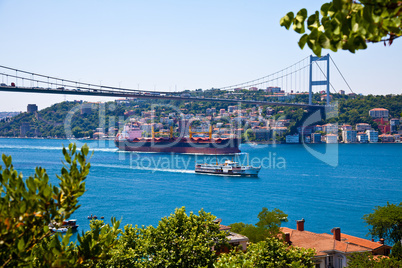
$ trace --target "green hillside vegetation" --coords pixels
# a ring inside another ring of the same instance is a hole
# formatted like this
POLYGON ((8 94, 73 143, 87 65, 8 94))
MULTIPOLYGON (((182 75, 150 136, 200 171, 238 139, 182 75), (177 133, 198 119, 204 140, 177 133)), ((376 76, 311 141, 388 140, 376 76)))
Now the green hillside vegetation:
MULTIPOLYGON (((159 122, 160 116, 167 116, 170 112, 189 114, 205 114, 208 108, 215 108, 218 115, 221 108, 227 110, 229 105, 234 105, 243 109, 253 107, 253 105, 247 104, 238 105, 215 102, 202 102, 155 100, 140 100, 118 105, 113 102, 109 102, 101 105, 96 103, 83 104, 91 106, 91 112, 83 115, 79 108, 80 102, 65 102, 59 103, 35 113, 22 113, 5 122, 0 122, 0 136, 12 137, 20 135, 20 128, 24 123, 29 125, 29 129, 25 132, 25 136, 32 137, 36 136, 66 138, 64 126, 69 111, 74 111, 71 122, 71 132, 77 138, 92 137, 97 128, 102 127, 107 134, 109 127, 119 128, 119 121, 122 125, 131 116, 141 117, 142 111, 150 111, 154 107, 156 117, 153 122, 159 122)), ((338 122, 340 125, 344 123, 354 125, 358 123, 370 123, 375 130, 378 126, 369 115, 369 110, 375 108, 387 108, 391 117, 402 117, 402 95, 369 96, 353 96, 333 94, 333 101, 338 102, 339 110, 338 116, 316 123, 321 124, 338 122)), ((292 107, 273 106, 274 113, 271 118, 267 113, 265 106, 262 110, 262 117, 276 119, 290 119, 290 124, 287 132, 293 135, 308 115, 304 109, 292 107)), ((219 98, 241 98, 245 99, 268 100, 266 92, 243 90, 240 95, 234 95, 230 92, 215 90, 193 91, 189 93, 193 96, 199 96, 219 98)), ((292 100, 287 100, 284 102, 308 102, 308 95, 298 95, 292 100)), ((320 94, 313 94, 314 103, 325 104, 320 94)), ((219 120, 213 119, 213 124, 217 122, 230 123, 229 118, 223 118, 219 120)), ((250 125, 234 125, 234 127, 250 128, 250 125)))

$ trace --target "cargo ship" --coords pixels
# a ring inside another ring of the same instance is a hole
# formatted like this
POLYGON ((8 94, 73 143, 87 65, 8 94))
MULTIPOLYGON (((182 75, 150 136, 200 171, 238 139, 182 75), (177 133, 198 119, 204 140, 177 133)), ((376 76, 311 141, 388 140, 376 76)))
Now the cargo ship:
POLYGON ((208 132, 200 132, 192 131, 190 125, 189 130, 189 137, 173 137, 173 127, 170 128, 170 132, 155 132, 152 126, 152 134, 151 138, 142 137, 142 131, 139 125, 135 124, 128 124, 124 126, 123 131, 116 136, 115 141, 115 146, 124 151, 146 152, 169 153, 205 154, 233 154, 240 153, 239 146, 239 140, 236 138, 212 138, 212 127, 210 127, 208 132), (208 137, 194 137, 193 134, 208 134, 208 137), (160 135, 167 134, 169 136, 157 137, 154 136, 159 133, 160 135))
POLYGON ((239 176, 248 176, 257 177, 261 167, 247 166, 242 166, 235 162, 228 160, 226 160, 224 164, 197 164, 195 167, 195 172, 198 173, 218 175, 239 176))

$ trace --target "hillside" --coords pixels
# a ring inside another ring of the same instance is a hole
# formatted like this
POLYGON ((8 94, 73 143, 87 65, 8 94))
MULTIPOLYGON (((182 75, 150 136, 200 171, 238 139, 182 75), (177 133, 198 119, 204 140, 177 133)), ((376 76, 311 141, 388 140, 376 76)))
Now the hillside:
MULTIPOLYGON (((134 100, 121 103, 109 102, 101 105, 97 103, 84 103, 84 106, 91 108, 81 111, 81 102, 62 102, 34 113, 22 113, 5 122, 0 122, 0 136, 10 137, 23 135, 29 137, 37 136, 48 137, 65 137, 64 125, 69 111, 72 115, 70 124, 73 135, 78 138, 92 136, 96 129, 103 126, 105 132, 118 128, 119 122, 123 124, 125 120, 131 116, 141 117, 143 111, 150 111, 152 106, 155 105, 155 122, 159 122, 160 117, 172 112, 181 112, 185 114, 200 115, 205 115, 208 108, 215 108, 217 116, 221 108, 227 110, 230 105, 222 103, 200 102, 162 101, 155 100, 141 101, 134 100), (99 109, 101 109, 101 117, 99 117, 99 109)), ((376 124, 369 116, 369 110, 380 107, 388 109, 391 117, 402 117, 402 95, 370 96, 357 96, 351 97, 347 95, 333 94, 333 101, 337 101, 339 105, 339 117, 320 122, 321 124, 336 122, 340 125, 344 123, 352 125, 359 123, 369 123, 376 129, 376 124)), ((288 133, 293 133, 298 122, 307 116, 303 109, 296 109, 292 107, 278 107, 273 107, 273 114, 268 116, 266 106, 261 113, 264 118, 289 119, 290 123, 288 133)), ((203 91, 205 92, 195 91, 190 95, 238 98, 238 96, 224 91, 214 90, 203 91)), ((267 100, 266 93, 261 91, 244 91, 241 96, 245 99, 255 98, 256 99, 267 100)), ((296 102, 307 102, 308 95, 298 95, 291 101, 296 102)), ((314 94, 315 102, 321 103, 321 94, 314 94)), ((230 118, 220 118, 216 121, 228 123, 230 118)), ((252 105, 241 105, 240 109, 252 108, 252 105)), ((246 124, 237 127, 250 128, 246 124)))

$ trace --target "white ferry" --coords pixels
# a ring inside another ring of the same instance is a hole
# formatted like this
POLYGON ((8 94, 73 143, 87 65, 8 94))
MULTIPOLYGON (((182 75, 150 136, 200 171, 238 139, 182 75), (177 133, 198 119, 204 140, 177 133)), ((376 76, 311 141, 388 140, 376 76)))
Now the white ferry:
POLYGON ((195 172, 198 173, 221 175, 246 176, 258 176, 259 170, 260 172, 261 167, 246 166, 242 166, 235 162, 228 160, 226 160, 224 164, 196 164, 195 168, 195 172))

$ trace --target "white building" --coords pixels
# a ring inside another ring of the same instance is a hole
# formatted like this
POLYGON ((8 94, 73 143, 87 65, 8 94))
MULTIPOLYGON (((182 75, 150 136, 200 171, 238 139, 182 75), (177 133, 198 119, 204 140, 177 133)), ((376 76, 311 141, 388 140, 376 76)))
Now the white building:
POLYGON ((372 130, 366 130, 366 133, 368 137, 368 141, 371 143, 377 143, 378 141, 378 131, 372 130))
POLYGON ((371 129, 371 125, 366 123, 358 123, 360 124, 356 124, 356 131, 359 132, 366 132, 364 131, 369 130, 371 129))
POLYGON ((338 139, 336 138, 339 137, 335 134, 327 134, 325 137, 326 144, 327 143, 329 144, 338 143, 338 139))
POLYGON ((287 135, 286 138, 286 143, 299 143, 299 134, 296 134, 292 135, 287 135))
POLYGON ((328 123, 328 124, 323 125, 323 131, 327 133, 331 133, 333 134, 338 133, 338 125, 336 124, 332 124, 328 123))
POLYGON ((353 143, 357 142, 357 131, 351 130, 346 130, 342 131, 342 139, 344 143, 353 143))
POLYGON ((368 135, 365 133, 361 132, 357 134, 357 138, 360 143, 368 143, 368 135))

